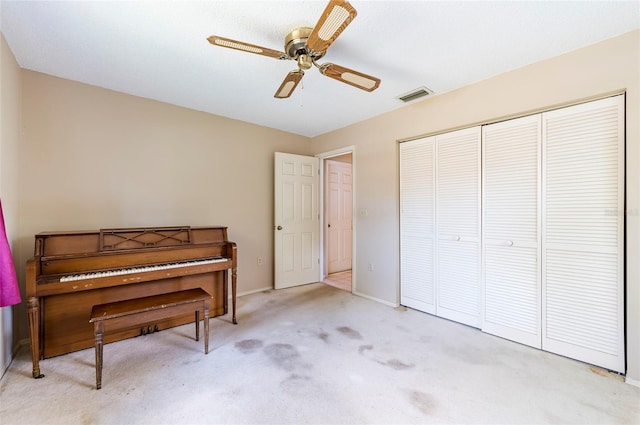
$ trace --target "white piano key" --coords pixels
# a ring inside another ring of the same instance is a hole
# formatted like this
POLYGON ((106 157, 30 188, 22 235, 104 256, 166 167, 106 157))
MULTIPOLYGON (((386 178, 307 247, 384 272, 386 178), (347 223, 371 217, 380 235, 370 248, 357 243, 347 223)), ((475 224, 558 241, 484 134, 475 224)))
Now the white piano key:
POLYGON ((189 267, 228 261, 228 259, 220 257, 221 258, 215 258, 179 263, 172 263, 155 265, 122 269, 111 270, 99 272, 93 272, 82 274, 65 276, 60 278, 60 282, 64 282, 82 280, 106 277, 145 272, 170 269, 184 267, 189 267))

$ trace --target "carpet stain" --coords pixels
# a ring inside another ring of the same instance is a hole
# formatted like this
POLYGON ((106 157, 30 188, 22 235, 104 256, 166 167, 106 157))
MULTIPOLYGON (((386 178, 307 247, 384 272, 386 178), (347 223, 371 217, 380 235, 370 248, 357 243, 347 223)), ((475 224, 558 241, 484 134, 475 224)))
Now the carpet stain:
POLYGON ((290 371, 294 369, 300 357, 300 355, 296 348, 290 344, 277 343, 266 346, 264 349, 265 354, 279 367, 288 371, 290 371))
POLYGON ((389 367, 395 370, 404 370, 409 369, 415 367, 415 365, 411 364, 406 364, 401 361, 397 359, 392 359, 384 362, 383 361, 379 361, 377 362, 381 364, 389 367))
POLYGON ((430 343, 432 340, 433 339, 432 336, 429 336, 423 335, 421 336, 420 337, 420 342, 423 343, 430 343))
POLYGON ((263 346, 263 341, 256 339, 246 339, 248 340, 243 340, 235 343, 235 348, 239 349, 243 354, 247 354, 252 353, 263 346))
POLYGON ((295 373, 291 373, 288 378, 284 381, 282 382, 289 381, 294 381, 298 380, 307 381, 311 380, 311 378, 310 376, 300 375, 295 373))
POLYGON ((319 339, 328 344, 329 344, 329 333, 328 333, 321 329, 312 329, 305 328, 298 330, 298 333, 303 336, 311 336, 319 339))
POLYGON ((326 343, 328 343, 329 335, 327 332, 322 331, 317 334, 317 337, 326 343))
POLYGON ((309 386, 312 382, 312 378, 309 376, 292 373, 285 379, 280 382, 280 387, 282 391, 286 393, 307 396, 313 396, 313 394, 304 394, 310 392, 312 387, 309 386))
POLYGON ((430 415, 437 406, 436 402, 431 395, 417 390, 408 391, 409 399, 412 405, 418 409, 422 413, 426 415, 430 415))
POLYGON ((338 327, 337 330, 344 335, 351 339, 356 339, 360 340, 362 339, 362 335, 357 331, 347 326, 341 326, 343 327, 338 327))
POLYGON ((361 345, 358 349, 359 354, 362 354, 366 352, 366 351, 370 351, 373 349, 373 345, 367 344, 369 345, 361 345))
POLYGON ((409 333, 413 333, 413 330, 409 329, 402 325, 396 325, 396 329, 400 331, 409 333))

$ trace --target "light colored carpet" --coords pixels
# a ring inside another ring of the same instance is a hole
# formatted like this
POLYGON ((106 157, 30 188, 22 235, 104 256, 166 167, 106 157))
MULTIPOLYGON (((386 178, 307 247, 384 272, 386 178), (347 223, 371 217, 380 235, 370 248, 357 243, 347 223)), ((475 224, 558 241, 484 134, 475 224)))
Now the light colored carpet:
POLYGON ((582 363, 510 342, 462 325, 411 310, 395 309, 320 283, 283 290, 263 292, 238 298, 238 326, 232 325, 228 316, 211 320, 210 354, 204 355, 202 341, 195 342, 191 324, 104 346, 103 389, 95 390, 94 350, 90 349, 41 361, 44 379, 32 380, 30 354, 25 346, 0 382, 0 422, 4 424, 300 424, 519 423, 640 424, 640 389, 624 383, 616 377, 582 363))

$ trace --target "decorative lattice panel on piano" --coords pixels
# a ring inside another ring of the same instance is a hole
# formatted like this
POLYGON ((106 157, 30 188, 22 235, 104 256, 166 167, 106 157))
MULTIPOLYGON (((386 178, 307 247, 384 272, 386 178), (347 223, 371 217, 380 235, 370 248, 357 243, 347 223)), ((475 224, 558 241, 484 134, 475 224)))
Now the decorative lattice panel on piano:
POLYGON ((181 227, 162 227, 134 229, 130 228, 124 229, 100 229, 100 251, 109 251, 125 249, 150 248, 169 246, 177 246, 191 244, 191 229, 188 225, 181 227))

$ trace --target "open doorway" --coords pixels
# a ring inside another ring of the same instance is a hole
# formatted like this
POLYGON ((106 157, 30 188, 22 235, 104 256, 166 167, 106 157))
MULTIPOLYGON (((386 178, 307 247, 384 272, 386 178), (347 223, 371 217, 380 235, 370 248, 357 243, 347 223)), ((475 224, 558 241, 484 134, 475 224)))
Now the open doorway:
POLYGON ((323 194, 322 198, 323 228, 322 236, 323 270, 323 283, 351 292, 353 291, 353 240, 354 236, 353 227, 353 201, 354 197, 353 176, 353 150, 350 148, 343 151, 337 151, 324 155, 320 155, 322 163, 322 178, 323 194))

